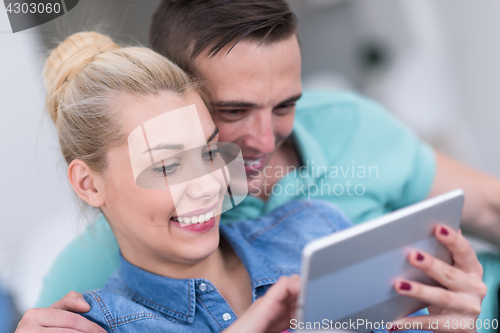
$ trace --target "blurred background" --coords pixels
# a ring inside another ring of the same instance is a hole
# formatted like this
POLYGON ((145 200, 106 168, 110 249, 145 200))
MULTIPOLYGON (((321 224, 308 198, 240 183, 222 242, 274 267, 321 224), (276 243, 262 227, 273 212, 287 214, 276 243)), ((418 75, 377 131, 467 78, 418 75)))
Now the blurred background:
MULTIPOLYGON (((303 58, 303 89, 350 89, 378 100, 426 141, 455 158, 486 172, 500 176, 500 130, 500 2, 493 0, 289 0, 298 18, 303 58)), ((60 153, 54 128, 44 111, 44 90, 41 73, 47 51, 69 34, 86 29, 97 29, 126 44, 148 44, 148 28, 151 15, 159 0, 81 0, 76 8, 59 18, 35 28, 13 34, 4 7, 0 5, 0 105, 2 112, 1 131, 1 208, 3 215, 0 225, 0 281, 19 314, 34 305, 42 284, 42 279, 56 256, 88 223, 81 215, 65 175, 65 164, 60 153)), ((477 248, 498 251, 494 247, 478 244, 477 248)), ((0 310, 0 333, 4 321, 0 310)))

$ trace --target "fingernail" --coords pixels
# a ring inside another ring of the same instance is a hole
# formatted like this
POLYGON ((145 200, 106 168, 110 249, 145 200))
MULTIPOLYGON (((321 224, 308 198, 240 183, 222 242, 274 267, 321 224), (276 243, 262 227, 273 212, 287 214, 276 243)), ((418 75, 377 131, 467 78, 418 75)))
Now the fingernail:
POLYGON ((397 326, 392 324, 393 323, 387 323, 386 325, 386 329, 390 332, 395 331, 397 328, 397 326))
POLYGON ((417 256, 416 257, 417 261, 423 261, 424 259, 424 257, 421 253, 417 252, 417 256))
POLYGON ((401 282, 400 285, 400 289, 408 291, 411 290, 411 286, 410 284, 405 282, 401 282))
POLYGON ((440 233, 445 236, 447 236, 449 233, 447 229, 443 227, 441 227, 440 233))

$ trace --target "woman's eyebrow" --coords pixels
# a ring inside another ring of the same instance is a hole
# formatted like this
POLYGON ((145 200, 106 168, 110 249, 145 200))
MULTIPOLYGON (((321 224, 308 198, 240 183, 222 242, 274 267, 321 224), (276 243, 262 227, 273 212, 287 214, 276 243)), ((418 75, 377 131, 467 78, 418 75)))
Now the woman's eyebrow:
POLYGON ((207 144, 208 143, 215 138, 215 137, 219 132, 219 131, 218 127, 215 127, 215 129, 212 134, 207 140, 207 144))
POLYGON ((154 147, 148 149, 143 153, 146 153, 157 150, 168 149, 180 150, 184 148, 184 145, 180 144, 159 144, 154 147))
MULTIPOLYGON (((156 150, 171 149, 176 150, 180 150, 184 149, 184 145, 180 144, 159 144, 154 147, 148 149, 143 153, 148 153, 156 150)), ((219 132, 218 126, 217 128, 216 126, 213 132, 209 138, 207 139, 207 143, 214 139, 215 137, 219 132)))

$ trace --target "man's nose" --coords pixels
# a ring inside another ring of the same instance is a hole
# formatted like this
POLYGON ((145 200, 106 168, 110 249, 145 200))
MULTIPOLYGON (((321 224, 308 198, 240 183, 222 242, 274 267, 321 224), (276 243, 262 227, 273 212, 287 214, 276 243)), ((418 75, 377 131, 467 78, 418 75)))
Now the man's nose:
POLYGON ((252 148, 260 152, 265 154, 270 153, 275 149, 275 138, 273 125, 272 121, 272 117, 270 112, 261 112, 254 120, 251 124, 251 126, 248 130, 248 135, 244 143, 248 147, 252 148))

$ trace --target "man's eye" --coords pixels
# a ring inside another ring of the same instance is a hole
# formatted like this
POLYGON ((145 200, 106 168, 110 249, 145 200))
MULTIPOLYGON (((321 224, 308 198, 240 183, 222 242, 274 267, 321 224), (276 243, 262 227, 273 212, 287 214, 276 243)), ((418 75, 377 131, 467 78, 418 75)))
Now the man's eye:
POLYGON ((294 109, 296 104, 294 103, 290 103, 292 104, 286 104, 277 106, 274 110, 275 113, 279 115, 285 115, 291 113, 294 109))
POLYGON ((225 116, 238 116, 242 115, 245 111, 244 109, 219 109, 218 112, 220 115, 225 116))

